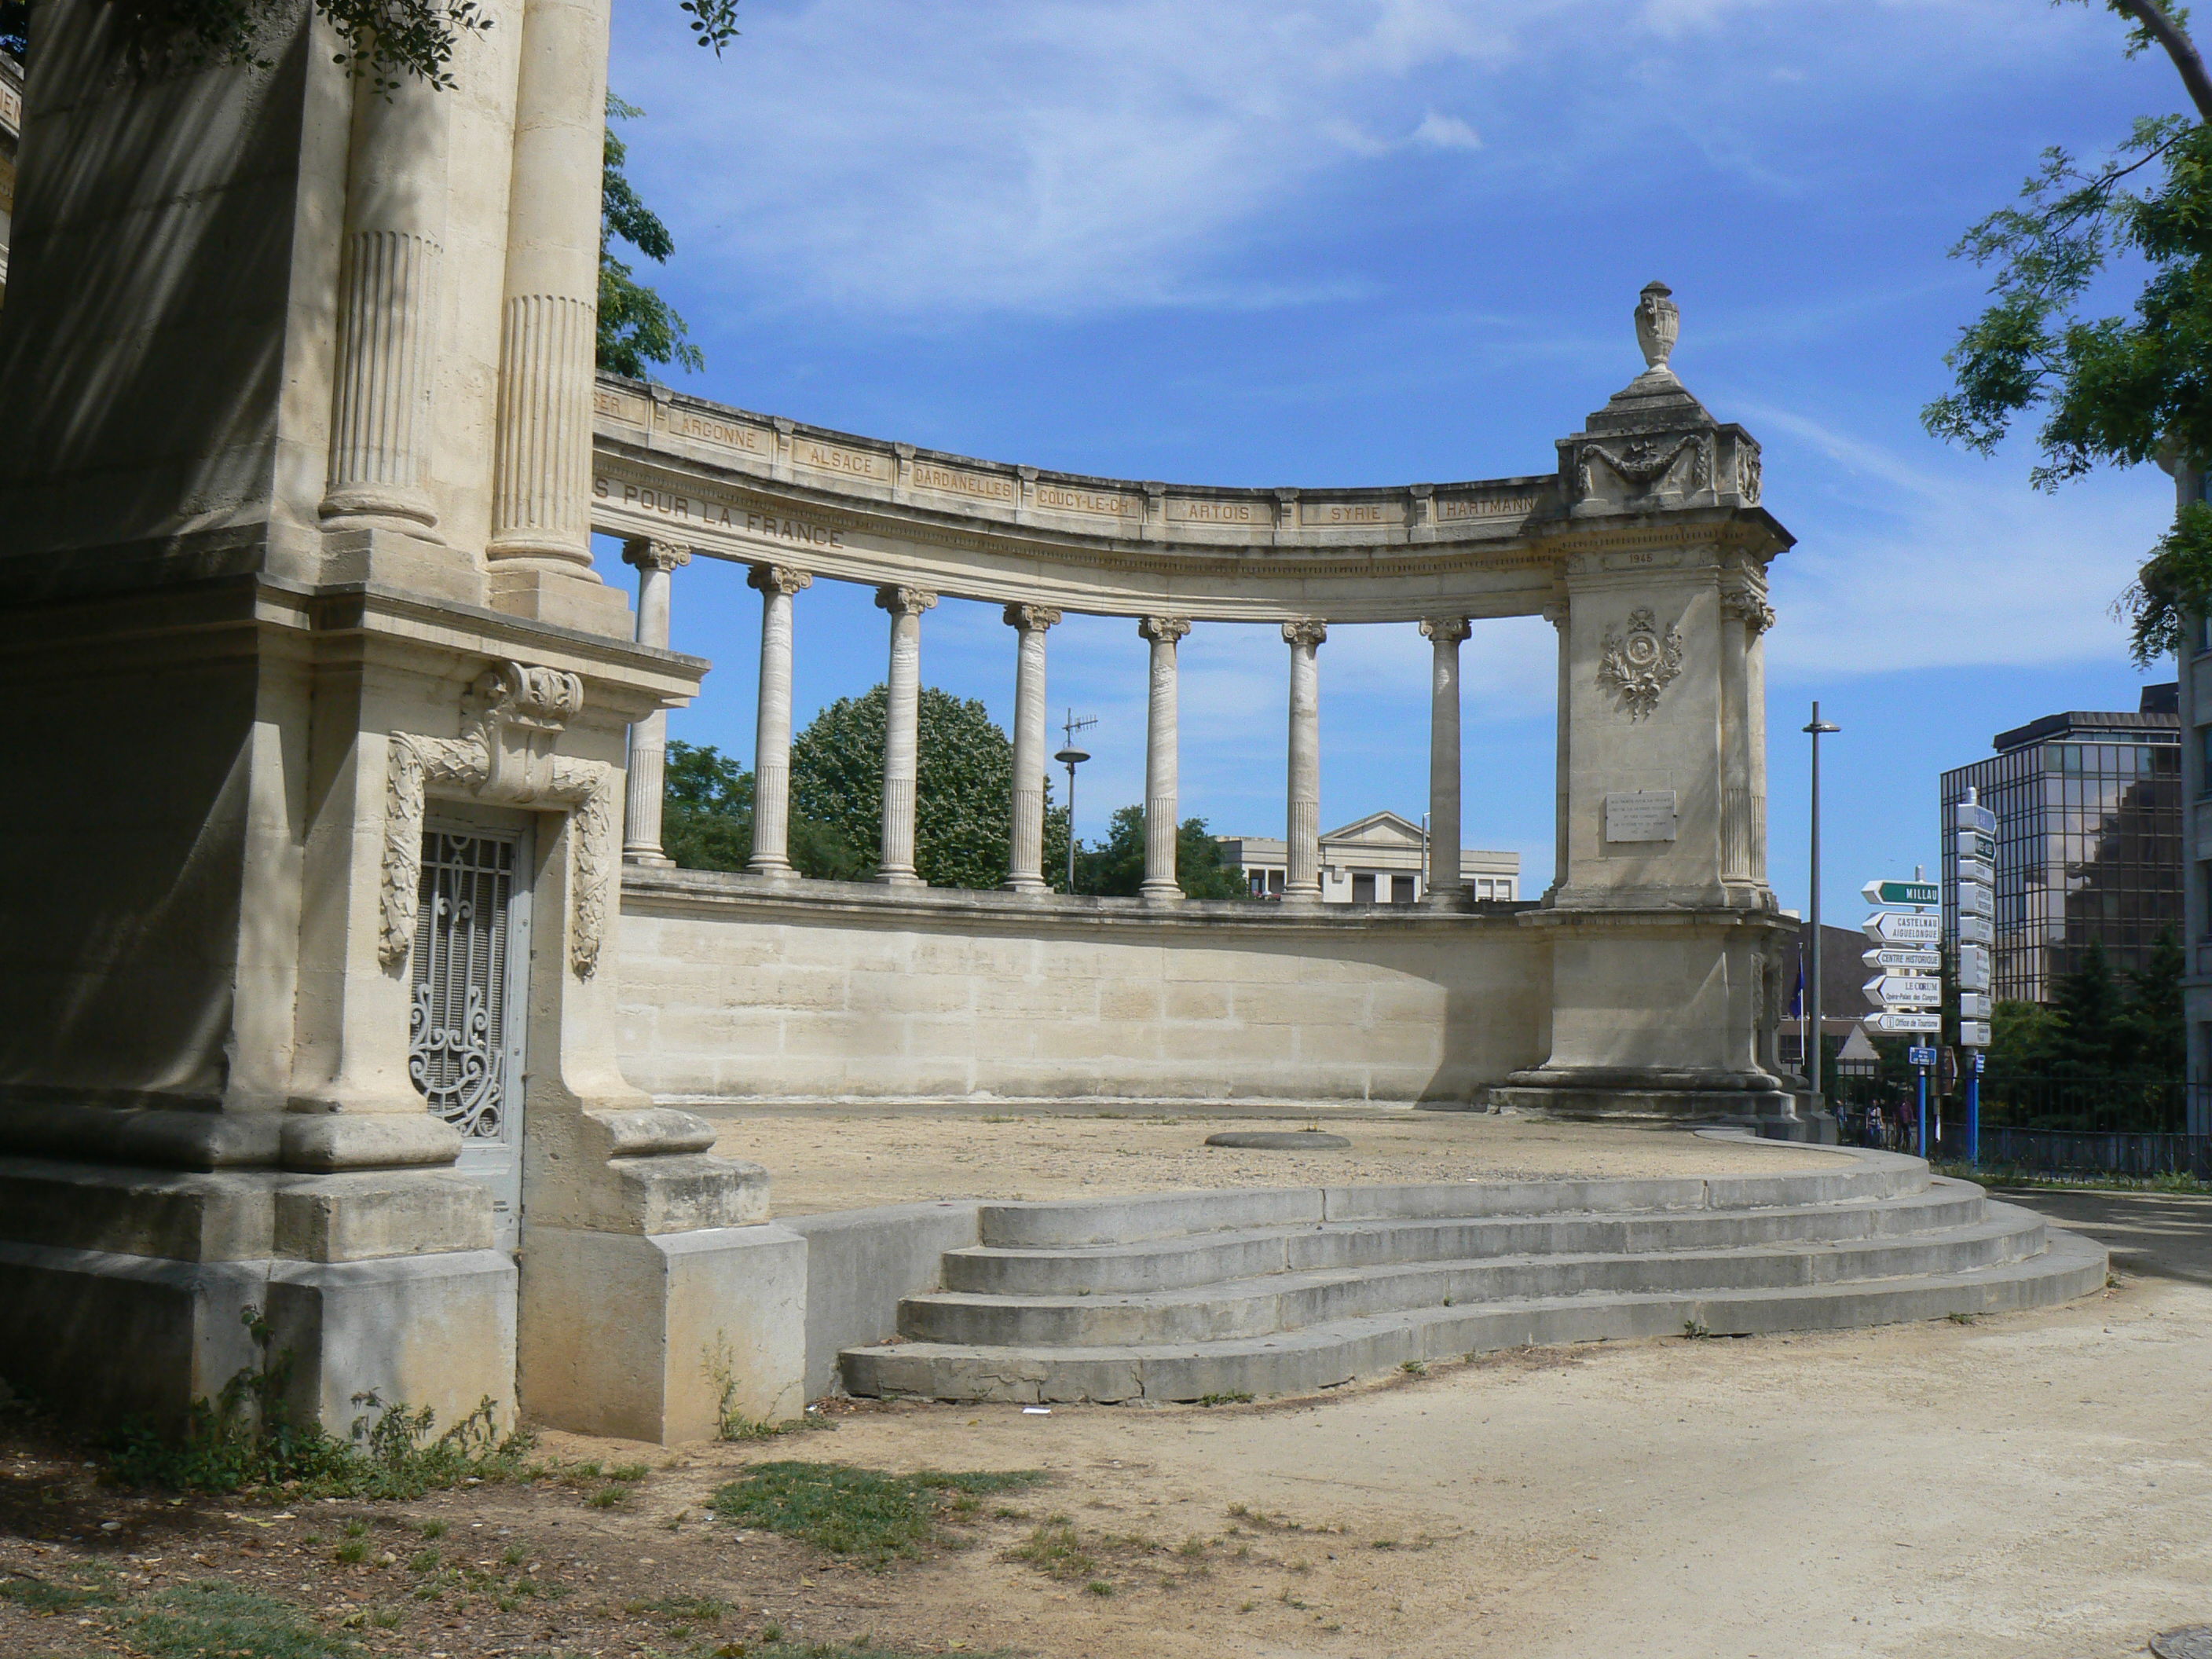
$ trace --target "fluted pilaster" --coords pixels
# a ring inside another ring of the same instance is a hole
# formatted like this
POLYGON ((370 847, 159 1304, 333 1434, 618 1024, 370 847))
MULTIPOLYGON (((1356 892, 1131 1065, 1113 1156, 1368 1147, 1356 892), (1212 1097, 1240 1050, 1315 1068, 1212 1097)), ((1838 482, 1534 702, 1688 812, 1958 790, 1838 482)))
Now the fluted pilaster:
POLYGON ((918 768, 919 652, 921 614, 938 602, 936 594, 911 587, 886 586, 878 589, 876 603, 891 616, 880 845, 877 881, 890 885, 922 885, 915 864, 915 797, 918 768))
POLYGON ((752 567, 747 582, 763 596, 756 750, 753 845, 749 868, 757 874, 786 878, 794 872, 788 856, 789 754, 791 743, 793 655, 793 595, 812 584, 811 574, 790 568, 763 564, 752 567))
POLYGON ((1061 611, 1034 605, 1009 604, 1003 611, 1005 622, 1018 630, 1018 659, 1010 828, 1009 875, 1006 886, 1012 890, 1040 894, 1049 890, 1042 872, 1047 708, 1046 633, 1061 620, 1061 611))
POLYGON ((1289 702, 1285 902, 1318 902, 1321 896, 1319 847, 1320 775, 1317 648, 1327 638, 1327 624, 1316 619, 1284 623, 1281 633, 1291 651, 1289 702))

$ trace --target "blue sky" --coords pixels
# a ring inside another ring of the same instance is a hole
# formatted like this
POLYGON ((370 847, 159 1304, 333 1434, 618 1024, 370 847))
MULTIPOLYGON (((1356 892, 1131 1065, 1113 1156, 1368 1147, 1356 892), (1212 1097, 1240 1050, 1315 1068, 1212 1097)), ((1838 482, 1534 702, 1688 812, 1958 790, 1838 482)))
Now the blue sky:
MULTIPOLYGON (((1917 410, 1945 385, 1941 355, 1980 301, 1984 278, 1945 255, 1964 227, 2012 197, 2046 144, 2094 153, 2180 98, 2163 60, 2124 58, 2119 25, 2100 7, 1980 0, 745 0, 742 35, 720 62, 692 46, 673 0, 625 0, 617 13, 612 85, 648 116, 627 126, 635 179, 675 231, 677 258, 653 277, 690 322, 708 367, 674 384, 744 407, 960 453, 1109 475, 1246 484, 1379 483, 1549 471, 1553 445, 1640 368, 1628 316, 1643 283, 1667 280, 1684 312, 1674 367, 1719 418, 1743 421, 1765 445, 1766 503, 1799 539, 1772 571, 1779 624, 1769 636, 1772 877, 1785 905, 1804 903, 1806 705, 1816 696, 1844 732, 1827 744, 1825 905, 1841 921, 1866 878, 1934 862, 1936 772, 1986 754, 1992 732, 2062 708, 2134 708, 2141 683, 2106 608, 2171 511, 2171 483, 2148 468, 2036 495, 2025 449, 1984 461, 1925 438, 1917 410)), ((1553 678, 1549 627, 1532 620, 1483 624, 1465 648, 1468 842, 1522 851, 1531 893, 1550 878, 1553 678)), ((1285 650, 1269 630, 1208 626, 1184 642, 1182 805, 1224 832, 1281 834, 1285 650)), ((1324 822, 1425 805, 1425 644, 1407 628, 1340 628, 1322 651, 1324 822)), ((1128 620, 1072 618, 1052 635, 1052 703, 1099 718, 1078 804, 1081 834, 1142 792, 1144 648, 1128 620)), ((757 604, 734 568, 699 561, 678 576, 674 642, 719 665, 672 735, 750 757, 757 604)), ((882 678, 884 622, 863 590, 821 582, 799 601, 799 716, 882 678)), ((925 678, 1010 714, 1013 639, 992 609, 948 600, 926 623, 925 678)))

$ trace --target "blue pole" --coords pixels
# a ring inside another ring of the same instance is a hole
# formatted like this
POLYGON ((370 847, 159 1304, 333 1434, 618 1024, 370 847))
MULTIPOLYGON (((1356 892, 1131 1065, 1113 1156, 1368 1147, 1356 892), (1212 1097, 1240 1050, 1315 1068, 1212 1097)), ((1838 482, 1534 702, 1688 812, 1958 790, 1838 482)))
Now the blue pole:
POLYGON ((1917 1127, 1920 1157, 1933 1161, 1935 1149, 1929 1145, 1929 1128, 1928 1074, 1926 1066, 1916 1066, 1917 1097, 1917 1127))
POLYGON ((1976 1051, 1972 1057, 1966 1077, 1966 1158, 1970 1165, 1978 1167, 1978 1137, 1980 1123, 1980 1086, 1981 1057, 1979 1051, 1976 1051))

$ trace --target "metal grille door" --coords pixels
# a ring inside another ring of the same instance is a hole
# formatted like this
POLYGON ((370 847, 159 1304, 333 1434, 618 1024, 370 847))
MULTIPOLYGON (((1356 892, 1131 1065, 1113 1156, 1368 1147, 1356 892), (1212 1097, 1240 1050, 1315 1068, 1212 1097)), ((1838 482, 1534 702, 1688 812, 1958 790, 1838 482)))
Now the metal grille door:
POLYGON ((520 837, 432 827, 423 836, 413 961, 409 1074, 430 1110, 460 1130, 465 1144, 459 1167, 491 1186, 503 1233, 511 1236, 520 1202, 518 1134, 522 1078, 520 984, 526 962, 526 902, 518 881, 523 866, 520 837))

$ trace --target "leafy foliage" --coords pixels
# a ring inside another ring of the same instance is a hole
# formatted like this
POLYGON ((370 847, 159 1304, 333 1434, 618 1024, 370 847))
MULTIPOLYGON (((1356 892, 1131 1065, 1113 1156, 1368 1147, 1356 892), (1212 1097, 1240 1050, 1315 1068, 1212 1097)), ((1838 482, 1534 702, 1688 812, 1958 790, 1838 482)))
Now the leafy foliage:
POLYGON ((193 1401, 182 1437, 167 1437, 142 1424, 126 1425, 110 1441, 110 1473, 124 1484, 223 1493, 280 1484, 306 1495, 408 1499, 464 1480, 518 1478, 533 1441, 525 1431, 500 1436, 495 1426, 495 1405, 490 1399, 441 1433, 435 1432, 433 1410, 386 1403, 372 1391, 353 1397, 365 1414, 353 1424, 350 1442, 338 1440, 317 1424, 294 1421, 288 1402, 294 1363, 290 1351, 274 1351, 271 1328, 258 1308, 248 1307, 240 1316, 258 1350, 259 1360, 231 1377, 214 1401, 193 1401))
POLYGON ((210 1659, 221 1655, 232 1659, 349 1659, 363 1651, 353 1642, 320 1630, 298 1607, 214 1579, 178 1584, 158 1593, 122 1620, 136 1650, 156 1659, 210 1659))
MULTIPOLYGON (((665 263, 674 251, 673 239, 664 222, 647 206, 626 175, 627 148, 611 125, 605 130, 597 343, 598 367, 604 372, 644 379, 648 365, 676 362, 692 373, 704 368, 703 353, 688 340, 685 321, 656 291, 637 282, 629 265, 614 256, 610 243, 619 240, 656 263, 665 263)), ((611 119, 633 119, 644 112, 609 93, 607 106, 611 119)))
MULTIPOLYGON (((491 29, 494 21, 477 0, 314 0, 315 9, 337 33, 341 46, 335 60, 386 94, 408 76, 443 89, 454 85, 449 65, 460 37, 491 29)), ((133 33, 132 54, 140 70, 170 64, 191 67, 227 64, 267 68, 264 42, 273 26, 291 14, 289 0, 135 0, 128 13, 133 33)), ((680 9, 690 15, 695 43, 717 54, 735 37, 738 0, 681 0, 680 9)), ((0 0, 0 48, 22 57, 27 49, 33 0, 0 0)))
MULTIPOLYGON (((1139 805, 1117 809, 1110 820, 1109 836, 1103 846, 1078 853, 1079 885, 1086 893, 1110 896, 1128 896, 1139 894, 1146 868, 1145 810, 1139 805)), ((1191 817, 1179 825, 1176 847, 1176 878, 1186 897, 1196 899, 1249 898, 1249 884, 1239 866, 1224 862, 1220 848, 1203 818, 1191 817)))
POLYGON ((2171 931, 2161 933, 2141 971, 2115 973, 2101 945, 2093 942, 2076 967, 2061 979, 2051 1006, 2004 1000, 1994 1004, 1990 1062, 1992 1073, 2009 1078, 2039 1077, 2064 1081, 2121 1079, 2171 1082, 2182 1079, 2185 1067, 2185 1036, 2180 989, 2186 957, 2171 931))
POLYGON ((951 1542, 941 1528, 944 1510, 959 1499, 1027 1488, 1048 1478, 1037 1471, 949 1473, 928 1470, 902 1475, 844 1465, 777 1461, 759 1465, 714 1492, 708 1506, 728 1520, 794 1537, 824 1551, 878 1566, 951 1542))
MULTIPOLYGON (((695 746, 678 741, 668 744, 664 784, 663 849, 674 862, 684 868, 733 871, 745 869, 752 854, 753 773, 712 745, 695 746)), ((837 831, 802 814, 793 814, 787 830, 789 856, 800 874, 817 879, 861 879, 869 867, 837 831)))
MULTIPOLYGON (((1008 867, 1012 744, 979 701, 959 699, 928 686, 920 691, 915 824, 916 872, 933 886, 988 890, 1004 884, 1008 867)), ((873 875, 880 836, 883 760, 888 692, 880 684, 861 697, 842 699, 824 708, 793 742, 791 790, 793 810, 837 833, 863 866, 860 876, 873 875)))
MULTIPOLYGON (((1953 252, 1995 271, 1991 302, 1947 356, 1955 389, 1926 406, 1922 417, 1929 432, 1988 454, 2028 410, 2042 411, 2033 483, 2049 489, 2103 465, 2212 459, 2212 128, 2182 116, 2142 119, 2110 159, 2091 168, 2055 147, 2023 188, 2021 205, 1996 211, 1970 229, 1953 252), (2088 315, 2091 288, 2117 260, 2138 259, 2148 271, 2128 316, 2088 315)), ((2187 506, 2114 608, 2131 623, 2135 658, 2146 666, 2180 644, 2184 617, 2212 609, 2212 512, 2187 506)), ((2130 20, 2130 53, 2155 45, 2168 53, 2204 116, 2212 115, 2212 85, 2186 32, 2186 13, 2166 0, 2108 0, 2109 9, 2130 20)))

